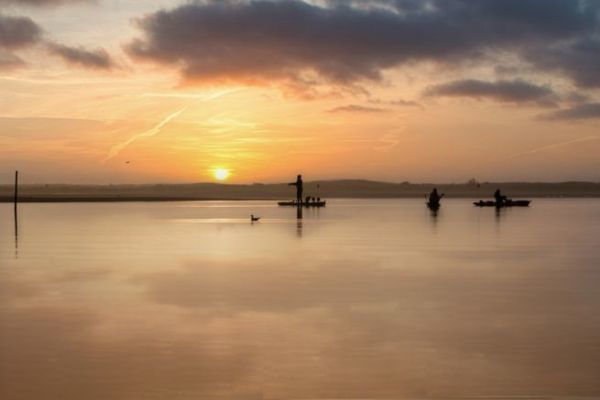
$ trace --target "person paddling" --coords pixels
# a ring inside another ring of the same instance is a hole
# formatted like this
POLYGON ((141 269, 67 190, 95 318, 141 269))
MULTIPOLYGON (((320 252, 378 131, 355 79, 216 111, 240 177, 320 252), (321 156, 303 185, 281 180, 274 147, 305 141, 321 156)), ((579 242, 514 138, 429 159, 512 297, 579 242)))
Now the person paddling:
POLYGON ((431 193, 430 193, 428 202, 429 206, 434 207, 438 207, 440 203, 441 198, 445 195, 443 194, 438 194, 437 188, 434 188, 431 193))
POLYGON ((297 193, 296 197, 297 201, 297 205, 302 205, 303 197, 302 199, 303 191, 303 185, 302 176, 298 175, 296 181, 288 184, 290 186, 296 186, 297 193))
POLYGON ((500 189, 497 189, 494 193, 495 203, 496 201, 496 206, 500 207, 500 206, 504 205, 504 203, 507 199, 507 197, 501 194, 501 193, 500 189))

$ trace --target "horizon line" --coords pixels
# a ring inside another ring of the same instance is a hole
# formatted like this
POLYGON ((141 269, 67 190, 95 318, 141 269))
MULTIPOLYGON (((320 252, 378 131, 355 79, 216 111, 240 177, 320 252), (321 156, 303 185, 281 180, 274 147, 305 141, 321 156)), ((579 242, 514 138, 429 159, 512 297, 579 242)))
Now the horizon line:
MULTIPOLYGON (((584 180, 537 181, 533 180, 496 181, 490 180, 470 182, 469 181, 457 182, 433 182, 389 181, 358 178, 340 178, 338 179, 327 179, 305 180, 305 184, 315 183, 336 182, 363 182, 380 184, 403 185, 461 185, 516 184, 570 184, 574 183, 583 184, 600 184, 600 181, 584 180)), ((284 181, 272 182, 226 182, 200 181, 184 182, 159 182, 145 183, 80 183, 58 182, 36 182, 20 183, 19 186, 40 186, 38 185, 48 186, 136 186, 199 185, 240 186, 267 185, 285 185, 289 182, 284 181)), ((0 186, 14 186, 14 183, 0 183, 0 186)))

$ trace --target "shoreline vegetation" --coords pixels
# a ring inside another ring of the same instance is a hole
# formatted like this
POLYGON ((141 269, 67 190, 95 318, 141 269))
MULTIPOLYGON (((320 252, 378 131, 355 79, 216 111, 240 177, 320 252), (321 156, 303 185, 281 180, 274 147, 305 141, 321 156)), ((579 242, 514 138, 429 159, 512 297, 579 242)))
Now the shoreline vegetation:
MULTIPOLYGON (((60 184, 27 184, 19 185, 19 202, 96 202, 226 200, 278 200, 294 198, 294 193, 286 183, 263 184, 259 183, 247 184, 194 183, 190 184, 120 184, 98 185, 60 184)), ((476 182, 443 184, 417 183, 394 183, 363 180, 331 180, 306 182, 304 190, 307 195, 320 197, 324 199, 339 198, 422 198, 435 187, 448 198, 491 198, 497 187, 512 197, 533 197, 600 198, 600 183, 584 182, 537 183, 531 182, 476 182)), ((14 185, 0 185, 0 202, 14 202, 14 185)))

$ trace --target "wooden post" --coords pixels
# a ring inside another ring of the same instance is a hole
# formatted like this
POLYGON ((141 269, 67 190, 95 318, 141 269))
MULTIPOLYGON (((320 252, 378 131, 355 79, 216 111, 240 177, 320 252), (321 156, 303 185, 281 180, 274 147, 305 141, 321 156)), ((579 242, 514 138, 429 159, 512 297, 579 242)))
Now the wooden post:
POLYGON ((18 200, 18 171, 15 171, 15 177, 14 196, 14 205, 16 211, 18 200))
POLYGON ((18 258, 18 210, 17 206, 18 202, 18 171, 15 171, 15 176, 14 199, 14 224, 15 246, 15 258, 18 258))

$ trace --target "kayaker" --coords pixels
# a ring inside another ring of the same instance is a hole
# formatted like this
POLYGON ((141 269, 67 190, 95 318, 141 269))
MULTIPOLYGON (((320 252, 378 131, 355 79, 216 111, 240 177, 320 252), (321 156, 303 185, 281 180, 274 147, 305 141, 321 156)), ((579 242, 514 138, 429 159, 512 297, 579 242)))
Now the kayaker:
POLYGON ((434 188, 432 192, 430 193, 429 197, 429 201, 428 201, 430 206, 438 206, 441 199, 444 195, 445 194, 438 194, 437 188, 434 188))
POLYGON ((500 206, 507 200, 507 197, 501 194, 501 193, 500 189, 498 189, 494 192, 494 196, 496 204, 500 206))
POLYGON ((289 183, 288 185, 291 186, 296 186, 297 192, 296 200, 298 205, 302 205, 303 185, 302 176, 298 174, 296 182, 289 183))

